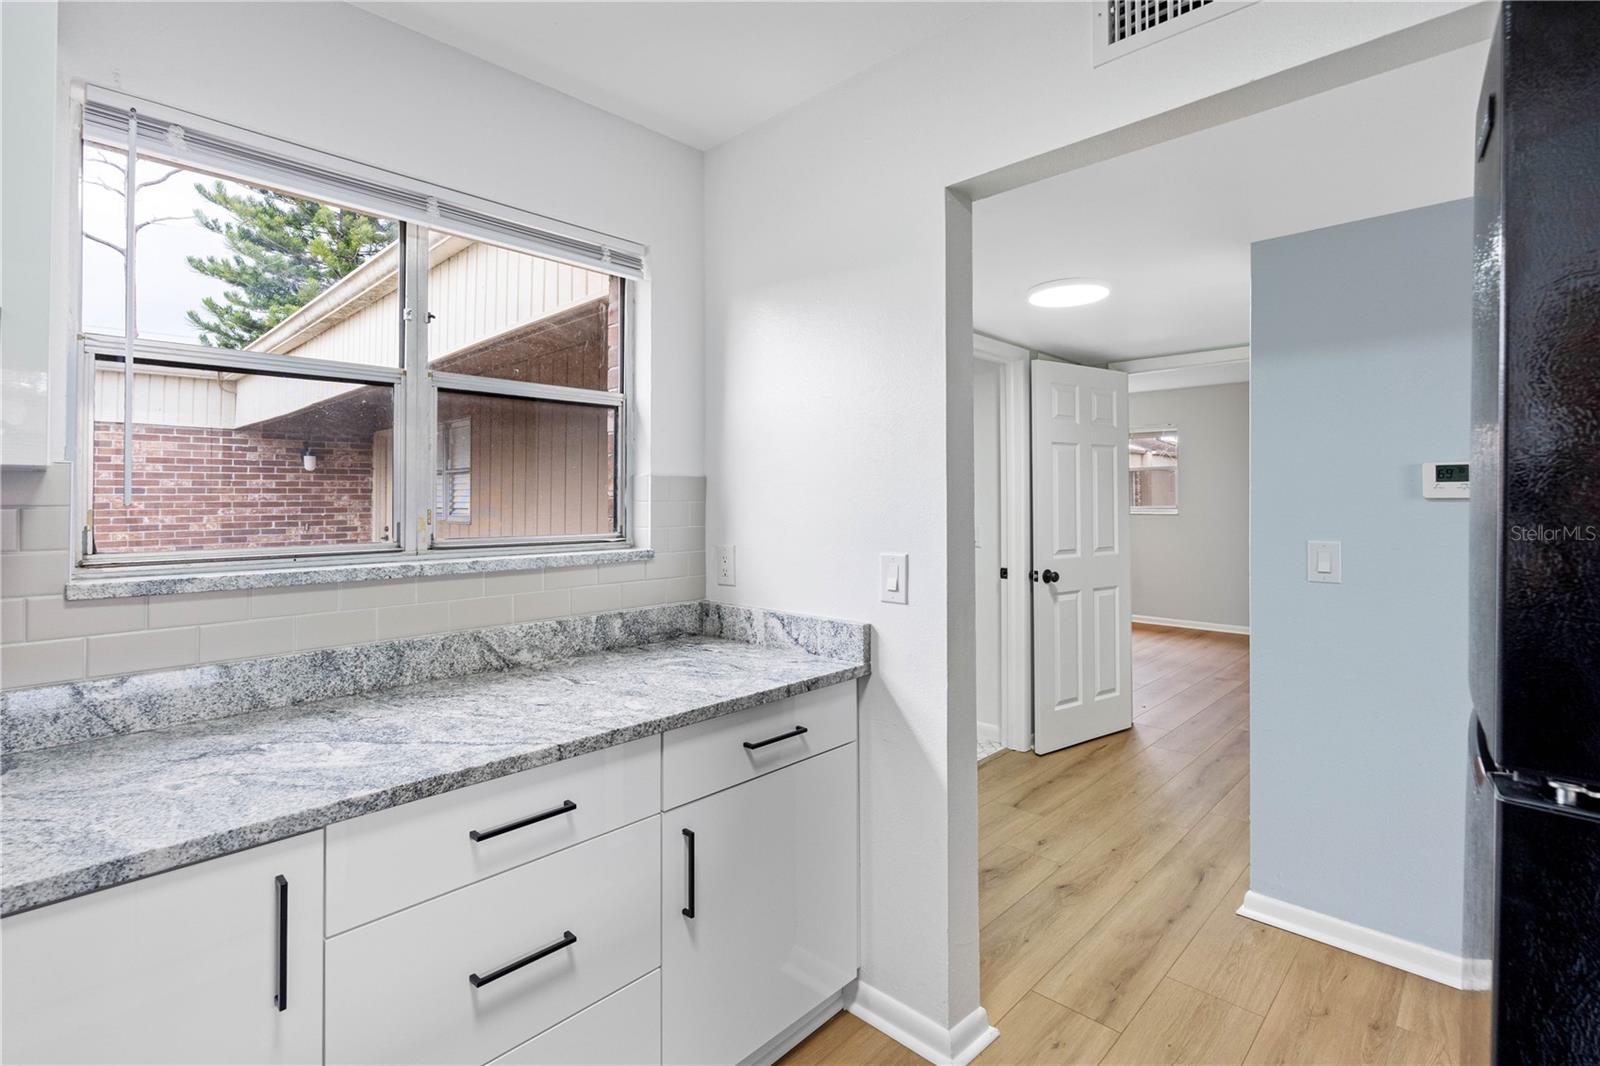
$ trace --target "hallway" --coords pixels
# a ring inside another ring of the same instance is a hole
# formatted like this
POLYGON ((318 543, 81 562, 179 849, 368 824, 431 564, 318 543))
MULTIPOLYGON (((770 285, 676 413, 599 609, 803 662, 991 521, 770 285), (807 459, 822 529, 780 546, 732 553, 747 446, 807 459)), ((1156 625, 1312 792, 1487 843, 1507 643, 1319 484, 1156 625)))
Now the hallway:
MULTIPOLYGON (((1437 1064, 1455 1062, 1462 993, 1377 963, 1235 915, 1248 883, 1249 815, 1249 645, 1244 637, 1137 625, 1134 630, 1135 728, 1043 757, 1008 750, 979 768, 982 1002, 1002 1034, 976 1061, 986 1064, 1199 1063, 1437 1064)), ((786 1064, 913 1064, 921 1060, 846 1013, 829 1022, 783 1059, 786 1064)))

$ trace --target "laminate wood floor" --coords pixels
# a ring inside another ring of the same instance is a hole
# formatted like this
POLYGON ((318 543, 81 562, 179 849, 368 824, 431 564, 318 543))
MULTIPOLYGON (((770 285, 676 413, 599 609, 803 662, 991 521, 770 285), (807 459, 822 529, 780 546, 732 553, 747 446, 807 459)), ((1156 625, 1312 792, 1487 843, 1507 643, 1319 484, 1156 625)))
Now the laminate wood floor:
MULTIPOLYGON (((1248 637, 1136 625, 1133 639, 1135 728, 1042 757, 1006 750, 979 767, 981 1000, 1001 1035, 976 1061, 982 1066, 1041 1064, 1296 1064, 1415 1066, 1456 1063, 1460 1025, 1480 1004, 1452 989, 1240 917, 1235 912, 1248 885, 1249 703, 1248 637)), ((836 1015, 782 1060, 790 1066, 911 1066, 923 1060, 849 1014, 836 1015)))

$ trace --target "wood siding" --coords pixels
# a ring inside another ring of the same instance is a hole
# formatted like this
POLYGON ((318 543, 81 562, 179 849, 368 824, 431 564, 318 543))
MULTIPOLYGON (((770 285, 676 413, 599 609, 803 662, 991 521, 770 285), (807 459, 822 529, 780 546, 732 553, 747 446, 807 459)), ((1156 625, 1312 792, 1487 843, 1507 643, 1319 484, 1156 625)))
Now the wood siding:
POLYGON ((610 533, 615 523, 611 493, 612 422, 610 409, 469 394, 443 394, 440 401, 440 421, 468 418, 471 423, 471 522, 435 521, 435 538, 439 540, 610 533))

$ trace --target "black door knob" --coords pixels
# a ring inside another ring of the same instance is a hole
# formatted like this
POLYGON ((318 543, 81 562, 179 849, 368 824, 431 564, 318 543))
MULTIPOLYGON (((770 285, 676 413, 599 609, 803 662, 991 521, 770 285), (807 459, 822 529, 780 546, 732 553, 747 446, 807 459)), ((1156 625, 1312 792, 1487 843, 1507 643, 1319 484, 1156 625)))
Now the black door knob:
POLYGON ((1047 584, 1057 582, 1060 577, 1060 573, 1046 568, 1042 573, 1042 580, 1047 584))

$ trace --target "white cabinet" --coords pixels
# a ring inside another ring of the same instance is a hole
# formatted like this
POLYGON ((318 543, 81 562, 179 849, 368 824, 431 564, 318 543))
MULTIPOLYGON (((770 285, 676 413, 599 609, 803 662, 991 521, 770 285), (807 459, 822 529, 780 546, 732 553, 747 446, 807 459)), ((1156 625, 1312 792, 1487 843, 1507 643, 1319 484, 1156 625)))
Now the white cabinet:
POLYGON ((757 1051, 853 980, 857 972, 857 747, 852 742, 676 809, 662 816, 662 1055, 668 1064, 732 1064, 757 1051))
POLYGON ((322 1061, 323 841, 318 831, 7 918, 0 925, 3 983, 0 989, 0 1043, 6 1063, 313 1063, 322 1061))
POLYGON ((652 815, 660 811, 661 739, 652 736, 331 825, 327 832, 327 931, 332 935, 652 815))
POLYGON ((661 974, 656 970, 494 1060, 491 1066, 660 1066, 661 974))
POLYGON ((660 955, 658 900, 660 859, 658 818, 654 816, 331 938, 326 952, 328 1063, 485 1063, 658 967, 660 955))
POLYGON ((396 807, 307 834, 10 917, 0 923, 3 1063, 495 1063, 499 1066, 645 1066, 663 1063, 730 1066, 763 1049, 848 985, 858 973, 858 802, 855 692, 842 685, 396 807))
POLYGON ((856 739, 856 704, 853 686, 841 685, 804 693, 756 709, 709 720, 669 732, 663 738, 661 781, 662 808, 669 809, 813 756, 856 739))

